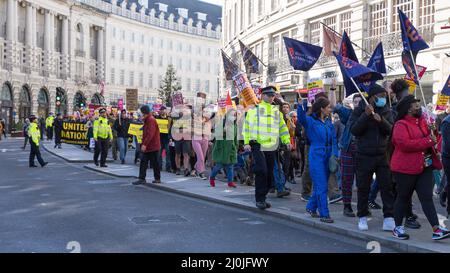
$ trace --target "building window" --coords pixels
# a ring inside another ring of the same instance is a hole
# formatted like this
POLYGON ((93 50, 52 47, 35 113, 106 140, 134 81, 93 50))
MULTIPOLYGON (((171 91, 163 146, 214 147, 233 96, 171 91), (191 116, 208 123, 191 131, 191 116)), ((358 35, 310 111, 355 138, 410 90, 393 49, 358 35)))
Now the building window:
POLYGON ((141 44, 144 45, 145 43, 144 35, 142 33, 141 35, 141 44))
POLYGON ((237 3, 235 3, 234 8, 234 36, 236 36, 238 31, 237 30, 238 24, 237 19, 238 21, 238 10, 237 3))
POLYGON ((181 71, 182 69, 182 59, 180 58, 178 58, 177 63, 177 69, 181 71))
MULTIPOLYGON (((285 48, 284 39, 281 39, 281 56, 283 60, 287 55, 287 52, 285 48)), ((282 33, 282 37, 289 37, 289 32, 284 32, 286 33, 282 33)))
POLYGON ((264 1, 266 0, 257 0, 258 2, 258 17, 263 15, 264 7, 264 1))
POLYGON ((153 74, 149 74, 148 82, 148 86, 149 88, 153 88, 153 74))
POLYGON ((351 19, 352 11, 351 11, 344 13, 340 14, 340 31, 343 33, 345 30, 349 35, 351 32, 351 19))
POLYGON ((134 71, 130 71, 129 76, 129 86, 134 86, 134 71))
POLYGON ((187 91, 191 91, 191 80, 192 79, 188 78, 186 80, 186 89, 187 91))
POLYGON ((164 47, 164 41, 162 38, 160 41, 160 49, 163 49, 164 47))
POLYGON ((272 44, 272 60, 277 60, 279 58, 280 54, 280 36, 278 35, 274 36, 273 35, 272 44))
POLYGON ((139 86, 142 87, 143 87, 144 83, 143 85, 143 74, 144 73, 140 72, 139 77, 139 86))
POLYGON ((375 4, 371 5, 370 8, 370 24, 371 26, 370 31, 370 35, 371 37, 375 37, 383 35, 387 33, 387 8, 386 1, 382 1, 382 2, 375 4))
POLYGON ((125 32, 126 31, 122 30, 121 31, 122 40, 125 41, 125 32))
POLYGON ((132 32, 131 35, 131 42, 134 43, 135 41, 135 33, 132 32))
POLYGON ((207 56, 211 56, 211 48, 208 48, 207 51, 207 56))
POLYGON ((123 47, 121 50, 120 60, 123 61, 124 61, 125 51, 125 50, 123 47))
POLYGON ((192 53, 192 47, 190 43, 187 48, 188 53, 192 53))
POLYGON ((201 62, 199 61, 197 61, 196 66, 196 72, 201 72, 201 62))
POLYGON ((394 12, 393 19, 393 26, 392 28, 393 32, 399 32, 402 30, 401 29, 398 16, 398 12, 397 11, 399 7, 406 15, 409 19, 413 20, 417 19, 413 17, 413 0, 393 0, 393 14, 394 12))
POLYGON ((201 55, 201 48, 199 45, 197 48, 197 55, 201 55))
POLYGON ((179 42, 177 46, 177 50, 178 52, 182 52, 182 43, 179 42))
POLYGON ((248 0, 248 24, 254 23, 253 22, 253 7, 254 9, 253 4, 254 4, 253 0, 248 0))
POLYGON ((201 83, 201 80, 199 79, 197 79, 195 83, 195 91, 201 91, 201 85, 200 87, 201 83))
POLYGON ((111 51, 111 59, 113 59, 114 61, 115 57, 115 46, 112 46, 111 51))
POLYGON ((205 92, 209 93, 210 91, 210 82, 211 81, 207 80, 205 82, 205 88, 204 86, 205 92))
POLYGON ((115 82, 115 69, 113 68, 111 68, 111 72, 110 79, 111 84, 113 84, 114 86, 115 82))
POLYGON ((163 67, 163 56, 159 56, 159 58, 158 63, 159 67, 163 67))
POLYGON ((150 53, 149 58, 148 64, 151 66, 153 66, 153 54, 151 54, 150 53))
POLYGON ((162 75, 159 75, 158 78, 158 86, 161 88, 163 84, 163 80, 162 75))
POLYGON ((144 52, 142 52, 140 53, 139 62, 140 64, 144 64, 144 52))
POLYGON ((435 0, 420 0, 419 16, 420 20, 419 25, 422 26, 426 26, 433 25, 435 22, 435 16, 434 18, 435 12, 435 0))
POLYGON ((310 24, 310 40, 311 44, 316 45, 320 45, 320 22, 314 22, 310 24))
POLYGON ((152 36, 150 39, 150 46, 153 47, 154 45, 154 39, 152 36))
POLYGON ((294 39, 297 39, 298 29, 299 28, 293 28, 291 31, 291 36, 290 37, 294 39))
POLYGON ((173 42, 171 41, 169 41, 169 50, 173 50, 173 42))
POLYGON ((240 10, 240 29, 241 31, 244 30, 244 17, 245 19, 244 11, 245 13, 244 5, 245 1, 243 0, 241 0, 240 5, 241 3, 240 10))
POLYGON ((192 69, 192 63, 190 59, 188 60, 187 61, 187 70, 190 72, 192 69))
POLYGON ((276 10, 279 6, 279 0, 271 0, 271 9, 272 11, 276 10))
POLYGON ((117 28, 113 27, 113 37, 116 38, 116 29, 117 28))
POLYGON ((168 61, 168 65, 173 65, 173 60, 172 56, 169 56, 168 61))
POLYGON ((124 83, 124 79, 125 75, 124 69, 121 69, 120 72, 120 83, 123 87, 124 83))
POLYGON ((207 65, 207 73, 211 73, 211 65, 209 62, 207 65))
POLYGON ((334 30, 336 30, 336 16, 331 16, 333 17, 329 17, 325 19, 324 20, 324 24, 326 25, 334 30))
POLYGON ((130 62, 133 63, 134 63, 134 50, 131 50, 130 53, 130 62))

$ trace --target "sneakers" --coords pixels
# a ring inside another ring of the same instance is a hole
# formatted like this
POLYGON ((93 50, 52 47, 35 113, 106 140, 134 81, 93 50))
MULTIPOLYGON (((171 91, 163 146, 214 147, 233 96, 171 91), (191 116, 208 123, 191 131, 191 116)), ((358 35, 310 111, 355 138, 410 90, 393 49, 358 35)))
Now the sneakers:
POLYGON ((47 164, 48 166, 48 162, 44 162, 41 166, 42 168, 46 166, 47 164))
POLYGON ((161 184, 161 180, 153 180, 152 183, 155 184, 161 184))
POLYGON ((384 219, 383 224, 383 230, 386 231, 392 231, 396 228, 394 218, 390 217, 388 217, 384 219))
POLYGON ((374 201, 372 203, 370 200, 368 204, 369 208, 377 210, 382 209, 382 207, 374 201))
POLYGON ((411 217, 406 218, 405 222, 405 226, 412 229, 420 229, 421 225, 420 224, 415 218, 414 216, 409 216, 411 217))
POLYGON ((351 205, 349 204, 345 204, 344 206, 343 215, 347 217, 354 217, 356 216, 352 209, 351 205))
POLYGON ((199 179, 200 178, 203 180, 207 180, 207 176, 203 173, 200 173, 199 175, 199 179))
POLYGON ((321 217, 320 220, 321 222, 328 223, 334 223, 334 220, 329 216, 325 217, 321 217))
POLYGON ((367 231, 368 229, 367 217, 361 217, 360 219, 359 217, 358 229, 361 231, 367 231))
POLYGON ((313 210, 306 209, 306 212, 313 218, 317 218, 321 217, 316 213, 318 212, 311 211, 313 210))
POLYGON ((211 178, 210 179, 210 185, 211 187, 215 187, 215 179, 211 178))
POLYGON ((409 236, 405 231, 403 226, 397 226, 399 227, 395 227, 393 231, 393 237, 394 237, 401 240, 405 240, 409 239, 409 236))
POLYGON ((443 227, 438 227, 437 229, 433 231, 432 239, 435 240, 439 240, 444 239, 450 236, 450 231, 447 229, 443 227))
POLYGON ((176 170, 176 175, 181 175, 181 174, 180 170, 176 170))
POLYGON ((280 198, 290 195, 290 191, 284 190, 280 192, 277 192, 277 198, 280 198))
POLYGON ((236 188, 237 187, 235 183, 233 182, 229 182, 228 185, 228 187, 232 188, 236 188))
POLYGON ((134 185, 141 185, 146 183, 147 182, 143 179, 139 179, 136 181, 131 183, 134 185))
POLYGON ((338 202, 342 200, 343 199, 342 195, 338 194, 333 196, 329 199, 329 204, 333 204, 338 202))
POLYGON ((256 207, 262 210, 264 210, 271 207, 271 205, 269 203, 265 202, 256 202, 256 207))
POLYGON ((305 194, 301 194, 301 195, 300 199, 305 202, 308 202, 310 198, 310 195, 305 194))

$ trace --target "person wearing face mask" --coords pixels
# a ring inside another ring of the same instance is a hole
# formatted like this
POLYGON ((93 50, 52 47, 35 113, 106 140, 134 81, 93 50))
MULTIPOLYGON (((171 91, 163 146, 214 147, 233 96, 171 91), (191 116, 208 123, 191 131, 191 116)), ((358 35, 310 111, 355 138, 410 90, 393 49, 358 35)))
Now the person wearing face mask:
POLYGON ((252 168, 255 175, 255 191, 256 207, 262 210, 272 207, 265 199, 274 178, 274 168, 275 160, 279 146, 280 138, 282 143, 286 145, 288 150, 290 150, 290 137, 289 132, 278 106, 272 104, 274 100, 276 92, 276 88, 271 86, 262 89, 262 102, 254 107, 248 110, 244 125, 244 137, 245 151, 252 151, 252 168))
POLYGON ((433 230, 432 240, 438 240, 446 238, 450 236, 450 232, 445 228, 440 226, 433 200, 433 169, 442 169, 442 165, 437 155, 435 147, 437 142, 436 137, 432 132, 425 119, 422 115, 422 110, 418 99, 411 95, 408 95, 400 100, 397 106, 398 113, 394 127, 392 141, 394 148, 393 154, 391 160, 391 167, 397 186, 397 197, 395 203, 395 228, 392 233, 395 238, 404 240, 409 239, 409 235, 406 233, 402 224, 413 192, 416 191, 420 201, 422 208, 433 230))
POLYGON ((383 230, 388 231, 392 231, 395 227, 393 216, 393 209, 394 197, 392 189, 392 183, 387 154, 388 140, 391 133, 393 121, 392 112, 387 103, 387 93, 385 89, 379 85, 375 84, 369 91, 368 106, 365 101, 361 101, 359 105, 353 112, 350 121, 352 125, 350 130, 356 139, 356 161, 357 199, 357 215, 359 218, 358 228, 363 231, 368 229, 367 218, 369 215, 368 198, 373 175, 375 172, 380 187, 383 204, 383 211, 384 217, 383 230))

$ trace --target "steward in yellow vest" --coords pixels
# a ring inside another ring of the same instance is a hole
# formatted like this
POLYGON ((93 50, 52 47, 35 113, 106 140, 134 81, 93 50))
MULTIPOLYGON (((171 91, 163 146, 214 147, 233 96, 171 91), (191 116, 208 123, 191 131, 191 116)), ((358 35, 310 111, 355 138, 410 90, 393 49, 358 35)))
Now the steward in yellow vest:
POLYGON ((32 168, 37 167, 34 162, 35 157, 37 157, 38 161, 42 167, 43 167, 49 163, 46 162, 42 159, 39 147, 41 134, 38 126, 38 122, 37 118, 33 114, 29 119, 31 123, 28 129, 28 133, 30 145, 29 167, 32 168))
POLYGON ((100 117, 94 121, 93 126, 93 135, 95 142, 94 162, 97 167, 99 165, 98 160, 99 155, 101 154, 100 163, 100 167, 107 167, 106 162, 108 151, 109 145, 109 141, 113 139, 112 130, 107 117, 106 109, 103 108, 99 110, 100 117))
POLYGON ((48 116, 45 122, 46 124, 47 136, 47 140, 50 140, 50 142, 53 138, 53 132, 54 118, 53 113, 50 113, 50 114, 49 118, 48 116))

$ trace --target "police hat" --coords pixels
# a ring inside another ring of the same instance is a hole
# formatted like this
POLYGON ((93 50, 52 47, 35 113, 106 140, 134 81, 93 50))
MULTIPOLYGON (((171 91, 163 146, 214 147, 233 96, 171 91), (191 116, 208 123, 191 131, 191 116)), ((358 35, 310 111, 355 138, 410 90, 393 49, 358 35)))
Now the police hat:
POLYGON ((276 87, 272 86, 268 86, 266 87, 261 89, 261 94, 271 95, 275 95, 276 93, 276 87))
POLYGON ((106 112, 106 109, 105 108, 101 108, 100 110, 99 108, 99 113, 101 114, 106 112))
POLYGON ((34 115, 32 115, 28 118, 30 122, 32 122, 38 118, 34 115))

